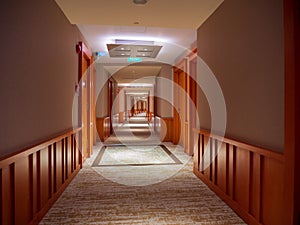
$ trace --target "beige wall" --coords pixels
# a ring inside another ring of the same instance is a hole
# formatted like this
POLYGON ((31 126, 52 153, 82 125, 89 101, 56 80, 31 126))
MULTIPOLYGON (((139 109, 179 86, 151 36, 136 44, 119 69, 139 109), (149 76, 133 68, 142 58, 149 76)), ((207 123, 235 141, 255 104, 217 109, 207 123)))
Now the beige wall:
POLYGON ((78 76, 78 56, 75 50, 76 42, 84 40, 76 26, 70 24, 54 1, 50 0, 39 1, 35 0, 21 1, 14 0, 1 3, 1 35, 0 39, 2 47, 0 82, 2 86, 0 90, 0 100, 1 104, 0 117, 1 130, 0 137, 0 157, 22 149, 27 146, 34 144, 48 137, 72 128, 72 106, 75 88, 78 76))
MULTIPOLYGON (((282 0, 255 0, 251 1, 239 0, 226 0, 217 10, 198 30, 198 54, 208 65, 215 75, 222 89, 225 98, 227 109, 227 127, 226 136, 240 140, 252 144, 261 146, 275 150, 283 151, 284 129, 284 66, 283 43, 283 5, 282 0)), ((204 95, 199 94, 199 109, 201 128, 210 129, 210 119, 208 106, 203 99, 204 95)), ((198 74, 198 78, 201 83, 201 74, 198 74)))
POLYGON ((96 64, 96 96, 97 100, 96 109, 96 115, 98 118, 102 118, 108 116, 108 83, 107 83, 109 76, 108 72, 105 70, 102 64, 96 64))
POLYGON ((161 96, 162 97, 157 99, 157 116, 162 117, 173 117, 173 111, 172 102, 169 102, 163 99, 171 99, 173 102, 173 89, 172 85, 166 85, 165 82, 160 82, 159 77, 161 77, 167 79, 171 82, 173 78, 173 70, 171 65, 166 64, 162 64, 161 66, 161 70, 156 81, 156 90, 157 96, 161 96))

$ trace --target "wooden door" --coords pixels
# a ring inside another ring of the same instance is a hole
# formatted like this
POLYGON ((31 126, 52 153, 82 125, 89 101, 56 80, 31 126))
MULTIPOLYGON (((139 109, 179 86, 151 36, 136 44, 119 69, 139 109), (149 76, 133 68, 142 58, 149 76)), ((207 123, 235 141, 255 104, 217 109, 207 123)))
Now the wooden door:
POLYGON ((173 80, 174 86, 173 88, 174 92, 173 97, 174 95, 173 105, 174 103, 173 111, 173 115, 174 119, 173 124, 173 142, 174 144, 178 144, 179 143, 181 127, 180 124, 179 109, 178 111, 179 105, 179 89, 178 85, 179 75, 179 69, 175 67, 174 68, 174 73, 173 80))
POLYGON ((112 134, 113 132, 112 122, 113 118, 111 117, 113 117, 112 113, 113 99, 113 82, 112 80, 108 80, 108 115, 110 122, 110 128, 109 133, 112 134))
POLYGON ((179 144, 185 148, 185 150, 187 150, 186 147, 187 147, 186 143, 188 140, 187 133, 186 133, 188 130, 186 126, 186 125, 188 121, 188 115, 186 111, 186 75, 184 71, 180 70, 178 74, 179 84, 180 90, 178 96, 179 109, 178 107, 179 116, 181 127, 180 137, 179 144))
POLYGON ((179 144, 184 147, 185 150, 188 154, 189 144, 189 118, 188 95, 188 76, 186 72, 187 64, 186 59, 183 59, 174 69, 174 74, 173 78, 174 86, 174 123, 173 144, 179 144))
POLYGON ((188 73, 189 77, 188 84, 188 91, 190 99, 189 100, 189 133, 188 154, 193 156, 194 152, 194 146, 193 129, 198 127, 197 126, 197 106, 198 108, 197 99, 197 81, 196 83, 197 75, 197 49, 195 49, 189 57, 189 66, 188 73))
POLYGON ((180 61, 174 69, 174 74, 173 78, 174 86, 174 123, 173 143, 182 145, 188 155, 193 155, 193 128, 196 128, 197 124, 197 91, 196 74, 197 60, 196 56, 197 49, 194 49, 192 53, 186 58, 180 61))
POLYGON ((92 59, 92 55, 88 48, 82 42, 78 42, 77 49, 79 56, 79 73, 78 77, 79 81, 79 110, 78 115, 79 125, 82 129, 79 142, 83 159, 88 158, 92 153, 93 140, 94 130, 93 126, 94 124, 94 97, 93 99, 94 93, 94 89, 93 80, 94 82, 91 66, 92 59))

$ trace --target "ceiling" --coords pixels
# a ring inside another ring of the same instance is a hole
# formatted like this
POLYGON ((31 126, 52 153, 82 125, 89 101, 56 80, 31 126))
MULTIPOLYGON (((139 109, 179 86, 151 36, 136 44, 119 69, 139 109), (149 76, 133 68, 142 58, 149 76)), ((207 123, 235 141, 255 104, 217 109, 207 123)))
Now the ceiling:
MULTIPOLYGON (((196 29, 185 29, 171 28, 153 27, 131 26, 118 26, 96 25, 76 24, 88 42, 93 51, 108 52, 107 44, 115 44, 116 40, 135 40, 147 42, 152 42, 153 45, 162 46, 161 50, 155 59, 148 58, 142 61, 157 61, 166 63, 173 64, 176 58, 188 49, 190 49, 192 44, 196 41, 196 29)), ((127 62, 126 58, 119 58, 119 59, 103 56, 100 61, 103 63, 125 63, 127 62)))
POLYGON ((135 83, 142 84, 140 83, 154 84, 155 82, 155 78, 159 73, 161 69, 161 66, 149 65, 132 65, 128 66, 123 66, 125 67, 119 66, 104 66, 104 69, 109 72, 118 83, 135 83))
POLYGON ((127 44, 107 44, 107 48, 109 52, 109 56, 112 57, 116 57, 120 58, 124 57, 139 58, 145 57, 156 58, 162 46, 152 45, 145 45, 127 44))
POLYGON ((131 26, 136 25, 150 27, 156 27, 193 29, 196 30, 216 9, 224 0, 149 0, 146 5, 135 5, 132 0, 56 0, 56 1, 72 24, 112 25, 113 26, 131 26))
POLYGON ((158 62, 173 65, 178 57, 182 55, 187 51, 196 46, 196 33, 198 28, 221 4, 225 0, 148 0, 147 5, 135 5, 132 0, 55 0, 66 16, 72 24, 76 24, 88 42, 93 52, 101 52, 101 57, 95 62, 106 64, 105 68, 110 74, 114 74, 115 79, 123 83, 134 81, 135 79, 144 79, 146 84, 154 82, 143 78, 148 75, 158 75, 160 67, 146 66, 135 68, 130 67, 126 57, 110 57, 106 44, 116 44, 116 40, 133 40, 151 42, 161 48, 156 58, 147 57, 143 57, 143 62, 158 62), (112 64, 124 64, 123 69, 113 67, 112 64), (131 71, 135 70, 135 74, 131 71))

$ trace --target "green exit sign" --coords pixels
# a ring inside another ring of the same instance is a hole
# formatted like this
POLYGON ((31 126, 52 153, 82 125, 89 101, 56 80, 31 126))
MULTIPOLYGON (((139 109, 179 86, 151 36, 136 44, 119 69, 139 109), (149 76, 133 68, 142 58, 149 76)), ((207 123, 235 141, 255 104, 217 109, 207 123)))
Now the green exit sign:
POLYGON ((126 59, 128 60, 126 61, 131 62, 142 62, 142 58, 138 57, 130 57, 126 59))

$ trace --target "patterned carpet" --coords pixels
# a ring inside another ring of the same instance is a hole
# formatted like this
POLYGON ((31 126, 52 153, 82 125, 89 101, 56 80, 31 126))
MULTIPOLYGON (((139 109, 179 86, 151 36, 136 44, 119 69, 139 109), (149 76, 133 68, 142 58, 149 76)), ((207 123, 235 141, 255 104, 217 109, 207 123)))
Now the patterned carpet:
POLYGON ((142 116, 134 116, 136 117, 132 117, 127 121, 126 121, 122 124, 114 124, 113 129, 115 134, 111 135, 108 139, 106 139, 104 143, 107 145, 117 144, 130 145, 159 145, 160 143, 160 137, 155 131, 154 133, 153 123, 149 123, 147 118, 142 116))
POLYGON ((182 153, 183 150, 171 145, 169 142, 164 145, 183 163, 179 165, 167 165, 127 166, 113 166, 102 168, 92 166, 102 146, 97 146, 91 159, 87 160, 83 168, 39 224, 154 224, 200 224, 204 225, 227 224, 245 224, 237 215, 192 173, 193 164, 192 159, 182 153), (160 178, 165 173, 172 171, 173 175, 162 180, 156 180, 149 185, 145 185, 148 177, 158 174, 160 178), (99 169, 107 169, 111 174, 106 174, 102 171, 96 171, 99 169), (131 185, 121 183, 129 180, 131 185), (126 176, 125 181, 122 181, 122 176, 126 176))

